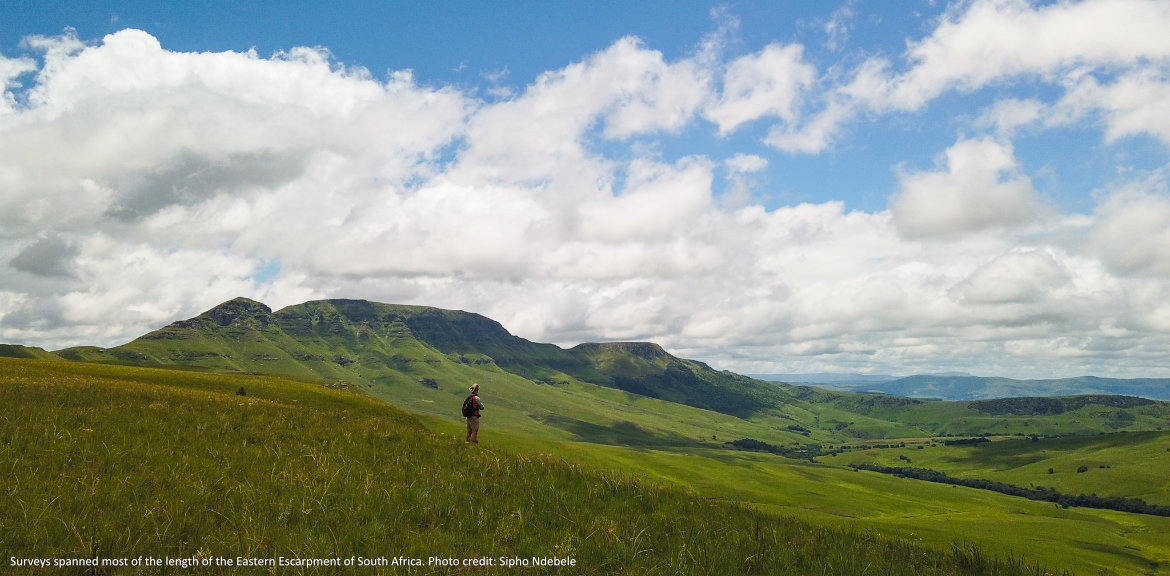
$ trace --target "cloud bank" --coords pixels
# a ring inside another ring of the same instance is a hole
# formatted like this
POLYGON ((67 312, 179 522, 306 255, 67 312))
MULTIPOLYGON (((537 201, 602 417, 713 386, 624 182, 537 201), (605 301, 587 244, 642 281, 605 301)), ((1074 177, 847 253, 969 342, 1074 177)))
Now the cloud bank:
POLYGON ((466 309, 495 318, 516 334, 538 341, 655 340, 678 354, 742 372, 963 370, 1020 377, 1072 375, 1165 376, 1170 349, 1170 204, 1165 170, 1120 176, 1085 213, 1064 212, 1047 201, 1012 144, 1016 133, 1079 126, 1094 130, 1104 146, 1126 137, 1150 137, 1163 155, 1169 143, 1170 9, 1162 2, 1107 0, 1037 6, 1015 0, 961 3, 902 54, 867 57, 846 71, 817 68, 799 44, 770 44, 752 53, 726 57, 712 44, 674 62, 632 37, 543 75, 504 100, 420 83, 408 72, 373 73, 341 65, 321 49, 295 48, 265 58, 253 52, 186 53, 169 51, 147 32, 129 29, 86 43, 71 34, 25 40, 36 57, 0 58, 0 340, 56 348, 80 344, 113 345, 241 294, 278 307, 316 298, 345 297, 466 309), (759 175, 773 155, 830 153, 856 123, 875 116, 913 114, 949 94, 968 94, 1013 81, 1042 85, 1050 99, 1000 98, 962 131, 929 168, 889 167, 900 175, 885 210, 863 213, 836 201, 767 207, 759 175), (751 128, 763 131, 756 147, 719 157, 697 153, 667 159, 654 143, 692 129, 716 139, 738 137, 751 128))

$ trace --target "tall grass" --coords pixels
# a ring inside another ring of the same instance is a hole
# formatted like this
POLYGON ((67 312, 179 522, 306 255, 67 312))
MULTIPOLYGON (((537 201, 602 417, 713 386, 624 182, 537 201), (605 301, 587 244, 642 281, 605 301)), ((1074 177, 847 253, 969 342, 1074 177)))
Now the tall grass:
MULTIPOLYGON (((223 375, 0 358, 0 560, 5 572, 46 574, 42 569, 10 567, 11 558, 278 558, 414 557, 424 561, 418 568, 374 567, 353 570, 365 573, 516 573, 514 567, 428 567, 427 558, 572 558, 577 566, 529 568, 543 574, 1044 574, 1043 569, 1007 559, 990 558, 967 546, 948 554, 872 533, 820 527, 617 473, 588 468, 545 453, 506 451, 427 431, 410 416, 368 397, 270 377, 223 375)), ((161 567, 69 568, 52 573, 326 573, 334 568, 161 567)))

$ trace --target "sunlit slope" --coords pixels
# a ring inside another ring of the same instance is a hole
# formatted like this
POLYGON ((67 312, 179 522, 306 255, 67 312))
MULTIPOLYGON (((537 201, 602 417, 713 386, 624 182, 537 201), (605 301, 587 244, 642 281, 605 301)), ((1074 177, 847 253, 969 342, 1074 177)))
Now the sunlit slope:
POLYGON ((496 321, 471 313, 416 306, 391 305, 358 300, 311 301, 274 312, 257 302, 238 297, 190 320, 179 321, 122 346, 107 350, 77 349, 60 352, 69 359, 186 366, 301 375, 369 383, 398 383, 404 380, 450 383, 452 365, 491 366, 531 381, 549 384, 585 382, 744 417, 784 401, 780 386, 712 369, 701 363, 674 358, 652 343, 582 345, 567 351, 551 344, 534 343, 510 334, 496 321))
MULTIPOLYGON (((568 350, 515 337, 494 320, 466 312, 348 300, 313 301, 273 312, 263 304, 239 297, 189 320, 179 321, 114 349, 74 348, 56 353, 67 359, 291 375, 359 386, 412 411, 455 419, 467 385, 481 383, 495 427, 565 439, 628 445, 696 445, 745 438, 788 444, 838 442, 861 438, 897 438, 947 434, 968 435, 985 433, 1061 435, 1170 427, 1170 404, 1108 396, 1094 397, 1058 414, 1020 410, 976 402, 929 402, 872 394, 848 394, 756 380, 671 355, 653 343, 582 344, 568 350)), ((20 347, 13 350, 27 356, 36 350, 20 347)))
POLYGON ((492 320, 463 312, 355 301, 310 302, 273 313, 260 303, 237 298, 190 320, 177 322, 120 347, 108 349, 80 348, 58 352, 61 357, 76 360, 279 374, 319 380, 337 386, 362 388, 413 412, 455 419, 470 383, 481 383, 492 427, 561 439, 632 445, 691 445, 754 436, 785 443, 805 438, 766 417, 754 422, 728 414, 624 391, 620 386, 654 385, 664 396, 692 398, 697 404, 722 392, 711 380, 745 382, 775 395, 780 388, 668 356, 659 366, 640 366, 636 375, 627 366, 610 367, 607 356, 567 351, 548 344, 538 344, 513 336, 492 320), (670 386, 694 386, 701 391, 670 393, 670 386), (682 383, 676 374, 690 373, 690 379, 682 383))
MULTIPOLYGON (((0 359, 0 389, 6 401, 0 416, 0 478, 6 492, 0 503, 0 549, 10 558, 279 558, 488 558, 554 557, 575 560, 574 568, 541 568, 548 573, 653 574, 808 573, 1030 574, 1020 563, 997 562, 974 546, 939 552, 904 539, 811 524, 719 501, 667 484, 636 479, 641 467, 589 466, 563 456, 470 444, 425 430, 413 417, 365 395, 267 376, 234 375, 45 361, 0 359)), ((478 574, 515 573, 498 566, 474 569, 478 574)), ((250 569, 215 568, 214 573, 252 573, 250 569)))
POLYGON ((989 377, 934 375, 916 375, 885 382, 859 385, 854 387, 907 397, 971 400, 1032 396, 1070 396, 1091 394, 1136 396, 1160 400, 1170 400, 1170 378, 1148 378, 1118 379, 1087 376, 1057 379, 1018 380, 999 377, 989 377))
POLYGON ((577 444, 562 448, 577 461, 616 463, 663 483, 680 483, 709 497, 753 503, 786 514, 793 514, 823 525, 869 530, 886 535, 897 535, 944 551, 959 543, 976 543, 986 555, 1013 556, 1054 568, 1067 568, 1078 574, 1108 574, 1127 575, 1170 574, 1170 518, 1079 508, 1067 508, 979 490, 935 484, 845 468, 841 456, 817 458, 818 464, 757 453, 696 450, 687 451, 647 450, 632 451, 619 448, 577 444))
POLYGON ((882 395, 809 391, 801 397, 819 408, 822 423, 836 423, 842 433, 857 438, 885 438, 914 437, 914 432, 934 436, 970 436, 986 434, 1013 434, 1051 436, 1087 435, 1127 431, 1170 429, 1170 403, 1132 397, 1095 395, 1048 398, 1027 397, 973 401, 929 401, 882 395), (879 425, 883 422, 895 422, 903 426, 892 434, 879 425), (875 430, 863 420, 849 420, 856 415, 867 417, 870 423, 880 423, 875 430))
POLYGON ((1046 486, 1067 494, 1092 494, 1142 499, 1152 504, 1170 505, 1170 431, 1151 431, 1075 437, 999 439, 993 442, 969 446, 944 446, 941 442, 929 443, 910 442, 904 447, 850 451, 837 456, 841 462, 890 466, 911 466, 937 470, 959 478, 980 478, 1022 486, 1046 486))

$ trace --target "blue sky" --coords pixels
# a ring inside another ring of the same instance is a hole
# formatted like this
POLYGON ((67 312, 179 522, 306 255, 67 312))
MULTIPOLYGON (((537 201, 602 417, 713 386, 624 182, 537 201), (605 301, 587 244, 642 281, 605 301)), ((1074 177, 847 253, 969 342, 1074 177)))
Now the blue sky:
POLYGON ((0 2, 0 339, 54 348, 77 344, 112 345, 239 295, 278 307, 314 298, 347 297, 461 308, 491 316, 522 337, 568 345, 588 340, 653 339, 676 353, 742 372, 912 372, 957 370, 1013 376, 1170 375, 1170 198, 1167 194, 1170 135, 1170 5, 1153 0, 1087 0, 1055 3, 1018 0, 895 3, 727 2, 439 2, 343 3, 0 2))
MULTIPOLYGON (((28 35, 55 36, 72 27, 80 38, 96 39, 125 28, 146 29, 170 50, 200 52, 256 50, 263 57, 301 45, 326 48, 339 66, 362 67, 383 79, 388 71, 412 69, 420 84, 453 86, 486 96, 494 86, 519 90, 542 74, 578 60, 626 36, 634 36, 670 60, 691 56, 705 39, 734 22, 725 49, 730 55, 747 54, 775 42, 800 43, 809 61, 824 69, 847 66, 874 54, 898 57, 910 42, 928 33, 947 6, 931 0, 896 4, 783 2, 537 2, 447 2, 372 3, 196 2, 5 2, 0 38, 3 54, 28 53, 20 43, 28 35)), ((756 180, 767 187, 760 199, 770 206, 837 199, 853 210, 881 210, 897 183, 898 168, 928 169, 942 147, 970 131, 989 94, 952 94, 919 113, 859 119, 847 125, 848 140, 822 154, 771 155, 768 169, 756 180)), ((1154 170, 1165 160, 1165 146, 1147 136, 1103 146, 1098 130, 1073 130, 1029 135, 1016 140, 1017 155, 1029 159, 1030 172, 1048 199, 1068 210, 1089 212, 1092 192, 1110 180, 1117 169, 1154 170)), ((654 144, 669 159, 695 154, 724 155, 758 147, 766 127, 749 127, 720 138, 711 138, 711 125, 700 123, 671 138, 656 134, 654 144)), ((991 89, 1000 96, 1026 98, 1052 91, 1050 87, 1008 82, 991 89)))
MULTIPOLYGON (((670 60, 692 55, 704 39, 729 22, 736 23, 725 50, 732 54, 750 53, 776 41, 803 43, 810 61, 826 67, 838 65, 847 44, 868 52, 899 54, 908 38, 925 30, 942 9, 927 2, 870 7, 856 3, 845 5, 805 2, 740 2, 716 4, 696 1, 600 2, 450 2, 322 3, 253 2, 229 5, 219 2, 54 2, 49 10, 39 3, 16 3, 0 32, 5 54, 21 53, 20 41, 29 34, 54 36, 71 26, 81 38, 96 38, 129 27, 148 31, 170 50, 199 52, 255 49, 262 57, 300 45, 326 47, 339 65, 364 67, 378 77, 391 70, 414 70, 418 82, 486 93, 497 84, 519 90, 545 72, 579 60, 625 36, 635 36, 670 60), (824 28, 843 6, 854 12, 833 36, 824 28)), ((768 196, 772 205, 836 198, 857 209, 881 209, 896 180, 893 166, 909 157, 928 167, 934 150, 954 136, 955 122, 942 110, 928 120, 900 118, 875 126, 864 122, 853 126, 850 144, 829 154, 773 158, 764 180, 774 188, 768 196), (939 139, 930 149, 922 149, 924 131, 939 139), (891 137, 909 131, 911 138, 891 137)), ((711 125, 694 125, 676 138, 655 137, 663 155, 675 158, 693 154, 729 155, 758 145, 765 130, 747 128, 724 138, 711 138, 711 125)))

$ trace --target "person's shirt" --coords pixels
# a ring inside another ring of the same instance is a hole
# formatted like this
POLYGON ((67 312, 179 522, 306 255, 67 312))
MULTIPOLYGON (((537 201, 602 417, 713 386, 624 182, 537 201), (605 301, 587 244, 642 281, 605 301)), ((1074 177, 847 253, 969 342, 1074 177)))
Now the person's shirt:
POLYGON ((479 411, 485 408, 484 404, 478 395, 474 395, 474 400, 476 408, 476 416, 479 416, 479 411))

